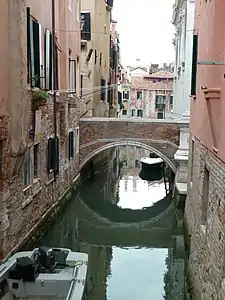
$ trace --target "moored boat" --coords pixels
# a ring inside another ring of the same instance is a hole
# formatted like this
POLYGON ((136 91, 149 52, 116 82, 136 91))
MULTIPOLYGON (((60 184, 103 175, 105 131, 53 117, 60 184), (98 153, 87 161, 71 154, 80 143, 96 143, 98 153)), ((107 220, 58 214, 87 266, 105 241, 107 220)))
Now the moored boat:
POLYGON ((82 299, 86 279, 88 260, 88 255, 85 253, 73 252, 69 249, 65 248, 55 248, 42 247, 29 251, 19 252, 15 254, 6 261, 3 261, 0 266, 0 282, 6 280, 9 290, 14 296, 19 298, 40 297, 51 297, 57 299, 78 300, 82 299))
POLYGON ((140 161, 142 165, 143 168, 150 168, 150 169, 158 167, 162 167, 163 163, 163 160, 159 157, 155 158, 145 157, 143 158, 141 158, 140 161))
POLYGON ((157 181, 162 179, 164 173, 163 172, 163 164, 164 164, 163 160, 159 157, 155 158, 145 157, 140 159, 141 165, 141 170, 139 174, 139 176, 142 180, 153 181, 157 181))

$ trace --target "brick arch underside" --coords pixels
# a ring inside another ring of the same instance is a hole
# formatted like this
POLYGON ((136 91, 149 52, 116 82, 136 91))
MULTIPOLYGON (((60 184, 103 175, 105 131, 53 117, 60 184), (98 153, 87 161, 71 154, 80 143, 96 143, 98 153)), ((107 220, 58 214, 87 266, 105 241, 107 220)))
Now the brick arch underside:
POLYGON ((168 141, 160 140, 145 140, 135 141, 131 139, 114 139, 108 140, 103 139, 101 140, 97 140, 87 144, 80 146, 80 171, 84 166, 85 164, 98 154, 105 150, 115 147, 122 146, 136 146, 150 151, 155 153, 165 161, 176 174, 176 163, 174 159, 174 155, 178 148, 178 146, 168 141))

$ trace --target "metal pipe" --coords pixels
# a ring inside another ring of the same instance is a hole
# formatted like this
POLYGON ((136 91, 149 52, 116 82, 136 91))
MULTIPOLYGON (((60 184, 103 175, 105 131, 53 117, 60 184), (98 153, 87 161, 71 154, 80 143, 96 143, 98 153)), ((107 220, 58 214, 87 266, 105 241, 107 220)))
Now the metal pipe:
POLYGON ((52 47, 53 57, 53 61, 52 66, 53 64, 53 117, 54 137, 54 143, 55 148, 54 155, 54 181, 56 181, 57 172, 57 155, 56 151, 57 147, 57 127, 56 108, 56 90, 57 86, 56 85, 57 81, 56 62, 56 47, 55 24, 55 0, 52 0, 52 47))

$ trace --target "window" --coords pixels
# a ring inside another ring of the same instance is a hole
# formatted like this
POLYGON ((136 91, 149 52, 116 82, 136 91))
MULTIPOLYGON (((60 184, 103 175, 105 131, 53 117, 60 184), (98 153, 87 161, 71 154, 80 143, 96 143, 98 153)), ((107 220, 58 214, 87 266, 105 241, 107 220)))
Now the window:
POLYGON ((38 177, 39 173, 39 144, 35 144, 33 148, 34 164, 34 170, 33 168, 34 174, 34 178, 38 178, 39 176, 38 177))
POLYGON ((74 132, 72 131, 69 132, 68 141, 68 155, 69 161, 72 157, 73 159, 74 153, 74 132))
POLYGON ((72 10, 72 0, 68 0, 68 7, 71 12, 72 10))
POLYGON ((72 50, 69 50, 69 76, 68 74, 69 78, 69 85, 68 87, 69 91, 75 92, 76 90, 76 60, 73 60, 72 57, 72 50))
POLYGON ((139 109, 137 111, 137 117, 143 117, 143 110, 139 109))
POLYGON ((106 80, 105 79, 101 79, 101 84, 100 82, 101 88, 101 96, 100 100, 103 101, 105 101, 106 87, 106 80))
POLYGON ((193 42, 192 59, 192 69, 191 86, 191 96, 196 95, 196 89, 197 77, 197 73, 198 55, 198 36, 199 35, 195 34, 193 36, 193 42))
POLYGON ((137 91, 137 99, 143 100, 142 99, 142 91, 137 91))
POLYGON ((207 220, 208 207, 209 187, 209 171, 205 166, 204 170, 203 187, 202 204, 202 225, 206 226, 207 220))
POLYGON ((122 115, 127 115, 127 110, 123 109, 122 111, 122 115))
POLYGON ((97 64, 97 50, 95 50, 95 64, 97 64))
POLYGON ((81 40, 83 40, 90 41, 91 39, 91 17, 90 12, 81 12, 80 19, 81 17, 81 40))
POLYGON ((102 63, 102 51, 100 54, 100 67, 102 63))
POLYGON ((123 99, 129 100, 129 91, 123 91, 123 99))
POLYGON ((191 183, 193 180, 193 169, 194 155, 194 140, 192 140, 191 145, 191 173, 190 178, 191 176, 191 183))
POLYGON ((30 14, 30 9, 28 6, 27 11, 27 61, 28 79, 28 83, 30 83, 32 87, 35 87, 42 88, 43 65, 42 64, 42 28, 40 24, 35 20, 34 20, 30 14))
POLYGON ((162 112, 158 112, 157 115, 157 119, 164 119, 164 113, 162 112))
POLYGON ((155 109, 165 109, 166 100, 166 96, 164 95, 156 95, 155 102, 155 109))
POLYGON ((77 127, 76 130, 76 146, 75 144, 76 149, 76 153, 79 153, 79 127, 77 127))
POLYGON ((84 97, 83 96, 83 74, 81 74, 80 77, 80 98, 84 97))
POLYGON ((55 138, 50 138, 48 139, 47 154, 47 169, 48 173, 49 173, 55 169, 56 174, 60 173, 59 172, 59 139, 57 136, 55 140, 55 138))
POLYGON ((172 107, 173 103, 173 95, 171 95, 170 98, 170 104, 172 107))
POLYGON ((134 117, 135 115, 135 109, 132 109, 131 112, 131 116, 134 117))
POLYGON ((52 56, 52 33, 47 29, 46 28, 45 37, 45 86, 46 90, 50 90, 52 89, 53 77, 53 73, 52 56))
POLYGON ((23 165, 24 184, 25 187, 30 185, 31 181, 31 161, 30 148, 28 148, 26 153, 25 156, 24 162, 23 165))

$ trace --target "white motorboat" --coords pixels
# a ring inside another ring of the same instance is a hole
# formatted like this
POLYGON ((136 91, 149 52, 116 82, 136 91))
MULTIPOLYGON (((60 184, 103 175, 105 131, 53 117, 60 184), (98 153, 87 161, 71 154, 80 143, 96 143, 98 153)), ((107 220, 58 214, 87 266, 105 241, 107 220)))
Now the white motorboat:
POLYGON ((56 299, 81 300, 83 295, 86 279, 88 260, 88 255, 85 253, 73 252, 69 249, 65 248, 55 248, 41 247, 30 251, 18 252, 0 265, 0 283, 5 280, 7 282, 9 290, 14 296, 19 298, 40 297, 51 297, 56 299))

